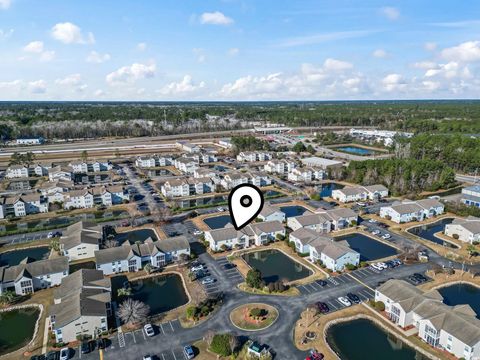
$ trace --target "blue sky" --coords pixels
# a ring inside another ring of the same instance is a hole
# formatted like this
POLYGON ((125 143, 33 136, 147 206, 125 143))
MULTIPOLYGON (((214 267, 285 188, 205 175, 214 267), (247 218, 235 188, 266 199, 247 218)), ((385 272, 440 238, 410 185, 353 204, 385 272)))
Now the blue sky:
POLYGON ((467 0, 457 1, 373 1, 201 0, 114 1, 66 0, 0 0, 0 100, 296 100, 478 98, 480 87, 480 2, 467 0))

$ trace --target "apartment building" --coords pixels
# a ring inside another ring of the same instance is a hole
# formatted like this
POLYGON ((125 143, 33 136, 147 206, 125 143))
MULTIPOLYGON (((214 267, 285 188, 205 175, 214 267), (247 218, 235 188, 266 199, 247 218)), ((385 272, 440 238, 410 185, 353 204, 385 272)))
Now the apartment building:
POLYGON ((334 189, 332 192, 332 198, 339 201, 343 203, 358 201, 374 200, 378 200, 387 197, 389 193, 388 188, 380 184, 376 185, 364 186, 359 186, 345 187, 341 189, 334 189))
POLYGON ((413 221, 421 221, 444 213, 444 205, 436 199, 424 199, 416 201, 407 200, 394 202, 391 206, 380 207, 380 217, 390 220, 397 223, 403 223, 413 221))
POLYGON ((32 193, 30 194, 25 194, 13 196, 4 197, 0 197, 0 220, 8 217, 21 217, 32 214, 48 212, 48 199, 40 193, 32 193))

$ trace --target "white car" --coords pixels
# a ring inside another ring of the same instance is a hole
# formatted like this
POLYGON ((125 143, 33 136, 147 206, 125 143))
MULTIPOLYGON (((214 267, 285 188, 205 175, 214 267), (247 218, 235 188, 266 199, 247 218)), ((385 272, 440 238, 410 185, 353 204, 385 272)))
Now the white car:
POLYGON ((143 358, 143 360, 153 360, 153 358, 149 355, 144 355, 143 358))
POLYGON ((50 232, 47 234, 47 238, 52 238, 53 236, 53 232, 50 232))
POLYGON ((351 301, 348 298, 344 297, 338 297, 338 301, 342 304, 347 307, 352 305, 351 301))
POLYGON ((390 239, 391 237, 391 235, 387 233, 386 233, 382 235, 382 238, 385 239, 390 239))
POLYGON ((373 219, 369 219, 369 223, 377 223, 377 220, 373 219))
POLYGON ((64 348, 63 347, 60 351, 60 355, 59 359, 62 360, 67 360, 69 359, 70 351, 68 347, 64 348))
POLYGON ((383 270, 383 267, 379 266, 378 263, 373 263, 370 265, 373 269, 378 270, 380 271, 383 270))
POLYGON ((206 278, 201 281, 202 285, 204 285, 213 284, 215 280, 213 278, 209 277, 206 278))
POLYGON ((148 324, 144 325, 144 330, 146 335, 150 337, 151 337, 155 335, 155 332, 152 325, 151 324, 148 324))
POLYGON ((383 269, 387 269, 389 267, 383 262, 379 262, 375 264, 382 269, 383 271, 383 269))
POLYGON ((223 207, 218 207, 217 210, 219 212, 223 212, 224 211, 223 207))
POLYGON ((193 272, 200 271, 198 270, 203 270, 203 265, 199 265, 191 267, 190 271, 193 272))
POLYGON ((199 236, 197 235, 202 235, 203 232, 200 230, 195 230, 193 233, 193 234, 199 236))
POLYGON ((380 230, 376 229, 378 230, 373 230, 372 233, 374 235, 379 235, 380 234, 380 230))

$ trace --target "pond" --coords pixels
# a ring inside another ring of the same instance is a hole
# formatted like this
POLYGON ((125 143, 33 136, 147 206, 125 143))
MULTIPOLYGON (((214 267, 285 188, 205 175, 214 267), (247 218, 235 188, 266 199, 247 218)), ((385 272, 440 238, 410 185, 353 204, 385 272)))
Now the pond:
POLYGON ((149 170, 147 171, 147 175, 150 177, 171 176, 174 175, 170 170, 166 169, 157 169, 155 170, 149 170))
POLYGON ((430 224, 422 225, 408 229, 408 232, 429 241, 451 248, 457 248, 459 247, 452 243, 451 242, 445 241, 435 236, 434 234, 439 232, 443 232, 446 224, 450 224, 455 219, 451 218, 445 218, 430 224))
POLYGON ((69 216, 62 216, 54 218, 49 218, 29 221, 27 222, 21 222, 0 224, 0 234, 3 232, 9 232, 13 231, 20 232, 32 229, 36 229, 39 231, 43 229, 52 229, 64 227, 79 221, 84 220, 106 219, 114 217, 116 218, 129 217, 128 212, 121 210, 109 210, 102 212, 103 211, 90 212, 69 216))
POLYGON ((49 255, 50 251, 49 247, 45 246, 40 247, 35 247, 23 249, 8 251, 0 254, 0 266, 7 266, 5 265, 11 266, 18 265, 21 261, 27 257, 37 260, 47 259, 49 255))
POLYGON ((475 286, 468 284, 463 284, 459 283, 451 285, 438 289, 439 292, 444 298, 443 302, 448 305, 453 306, 462 304, 466 304, 470 305, 477 315, 480 320, 480 289, 475 286))
POLYGON ((182 280, 178 274, 166 274, 138 280, 130 282, 133 292, 133 298, 149 305, 150 309, 150 315, 156 315, 160 313, 168 311, 185 304, 188 302, 188 296, 186 295, 182 280))
POLYGON ((289 206, 284 206, 280 207, 280 212, 281 210, 285 214, 287 218, 289 217, 293 217, 302 215, 306 212, 308 211, 305 207, 298 205, 293 205, 289 206))
POLYGON ((367 156, 372 155, 380 153, 378 152, 373 150, 360 147, 356 146, 343 146, 341 147, 337 147, 331 148, 334 150, 350 154, 362 156, 367 156))
POLYGON ((219 215, 221 216, 210 217, 202 220, 211 228, 212 230, 223 228, 229 223, 231 224, 231 219, 229 215, 219 215))
POLYGON ((134 243, 138 241, 143 242, 149 238, 150 237, 151 237, 153 241, 157 241, 158 239, 154 230, 152 229, 137 229, 139 230, 135 230, 126 232, 117 233, 115 237, 115 241, 116 239, 120 245, 127 241, 128 241, 133 244, 134 243))
POLYGON ((31 340, 33 336, 35 328, 35 325, 40 313, 39 309, 35 307, 19 309, 4 312, 0 312, 0 356, 17 350, 28 344, 31 340))
POLYGON ((387 359, 392 360, 425 360, 423 356, 402 342, 396 337, 388 333, 371 321, 366 319, 359 319, 332 325, 327 331, 327 341, 330 346, 342 360, 362 360, 366 359, 373 360, 383 360, 387 359))
POLYGON ((243 258, 251 267, 260 271, 263 279, 267 284, 273 282, 280 280, 286 282, 297 280, 310 276, 313 273, 308 269, 282 252, 277 250, 265 250, 261 251, 257 251, 248 253, 243 255, 243 258))
POLYGON ((345 240, 353 250, 357 251, 360 255, 360 261, 371 261, 387 257, 392 256, 398 253, 396 249, 372 238, 368 236, 359 233, 355 233, 336 238, 336 240, 345 240))
POLYGON ((331 197, 332 193, 332 191, 336 189, 340 189, 344 188, 344 185, 333 182, 329 182, 331 183, 325 183, 319 186, 320 193, 319 191, 319 193, 322 198, 327 197, 331 197))

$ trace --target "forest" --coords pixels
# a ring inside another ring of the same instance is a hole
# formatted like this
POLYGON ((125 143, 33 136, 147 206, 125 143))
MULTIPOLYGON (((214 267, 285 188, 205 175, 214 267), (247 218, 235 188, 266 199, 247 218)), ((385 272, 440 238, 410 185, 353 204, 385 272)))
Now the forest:
POLYGON ((435 191, 441 189, 447 189, 456 185, 455 177, 455 173, 453 169, 440 161, 430 160, 400 159, 382 159, 380 160, 351 161, 345 171, 343 176, 345 180, 364 185, 382 184, 388 187, 392 195, 396 196, 401 195, 408 195, 415 196, 421 192, 426 191, 435 191))
POLYGON ((480 101, 363 101, 342 102, 338 101, 322 102, 183 102, 46 102, 0 102, 0 138, 7 139, 25 136, 42 136, 47 139, 56 138, 79 138, 111 136, 146 136, 218 130, 239 129, 251 126, 251 122, 267 122, 281 123, 292 126, 309 126, 318 127, 332 125, 357 126, 375 126, 382 129, 393 129, 418 133, 426 132, 445 133, 480 133, 480 101))

